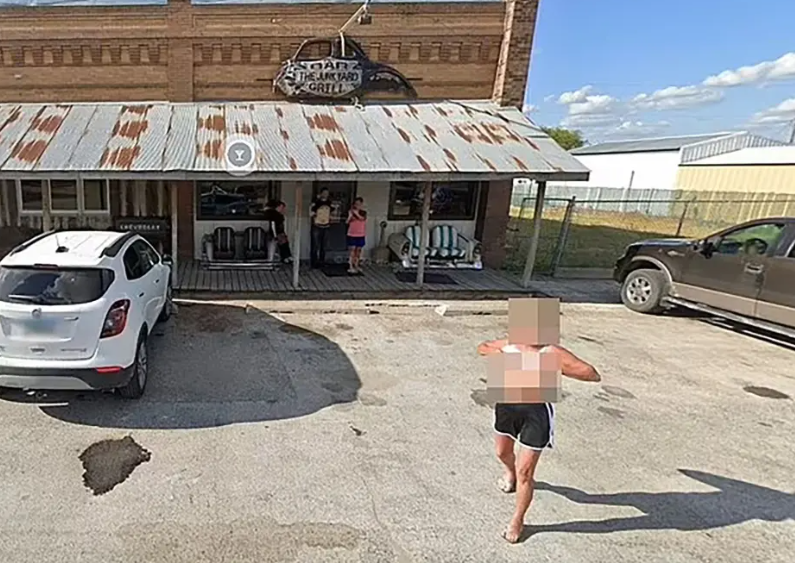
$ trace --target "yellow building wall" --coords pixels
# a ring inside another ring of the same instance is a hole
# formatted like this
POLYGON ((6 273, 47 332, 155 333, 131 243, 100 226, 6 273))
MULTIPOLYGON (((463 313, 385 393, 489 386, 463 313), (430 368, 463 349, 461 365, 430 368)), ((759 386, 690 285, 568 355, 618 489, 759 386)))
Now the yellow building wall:
POLYGON ((757 194, 787 194, 795 195, 795 165, 736 165, 732 166, 679 166, 676 185, 677 189, 687 192, 752 193, 757 194))

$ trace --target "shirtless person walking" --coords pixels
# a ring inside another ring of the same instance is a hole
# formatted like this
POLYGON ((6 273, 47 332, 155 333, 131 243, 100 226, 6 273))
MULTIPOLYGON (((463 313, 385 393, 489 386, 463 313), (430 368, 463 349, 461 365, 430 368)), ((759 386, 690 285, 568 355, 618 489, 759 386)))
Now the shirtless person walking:
POLYGON ((509 307, 509 339, 484 342, 478 346, 479 355, 490 356, 489 393, 495 400, 495 443, 497 456, 504 466, 505 471, 499 485, 504 493, 516 492, 516 506, 514 514, 503 536, 510 543, 518 542, 524 528, 524 519, 533 498, 534 474, 542 450, 554 447, 554 404, 559 393, 558 374, 582 381, 597 382, 601 379, 595 368, 557 344, 558 300, 538 299, 511 300, 509 307), (517 456, 514 450, 515 442, 520 445, 517 456))

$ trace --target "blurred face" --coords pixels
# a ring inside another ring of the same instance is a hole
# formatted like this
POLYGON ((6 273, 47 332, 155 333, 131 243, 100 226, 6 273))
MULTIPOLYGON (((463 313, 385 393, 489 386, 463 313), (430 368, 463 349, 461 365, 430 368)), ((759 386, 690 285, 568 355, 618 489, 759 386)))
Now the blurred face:
POLYGON ((559 344, 560 323, 559 299, 523 299, 509 299, 509 343, 530 346, 539 346, 559 344))
POLYGON ((362 205, 362 203, 360 200, 356 200, 353 205, 354 209, 360 209, 362 205))
POLYGON ((329 191, 327 189, 323 189, 320 193, 320 198, 324 200, 326 200, 327 199, 329 195, 329 191))
POLYGON ((283 204, 276 206, 276 210, 280 213, 284 214, 284 213, 286 210, 286 205, 283 204))

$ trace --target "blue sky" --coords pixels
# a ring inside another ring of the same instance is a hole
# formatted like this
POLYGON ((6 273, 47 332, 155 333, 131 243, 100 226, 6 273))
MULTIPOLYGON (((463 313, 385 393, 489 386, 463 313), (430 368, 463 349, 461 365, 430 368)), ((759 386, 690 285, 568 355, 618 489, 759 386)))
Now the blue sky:
POLYGON ((589 140, 684 134, 730 130, 751 130, 778 138, 787 137, 795 114, 795 0, 541 0, 528 82, 527 103, 535 107, 529 115, 539 124, 568 126, 582 131, 589 140))

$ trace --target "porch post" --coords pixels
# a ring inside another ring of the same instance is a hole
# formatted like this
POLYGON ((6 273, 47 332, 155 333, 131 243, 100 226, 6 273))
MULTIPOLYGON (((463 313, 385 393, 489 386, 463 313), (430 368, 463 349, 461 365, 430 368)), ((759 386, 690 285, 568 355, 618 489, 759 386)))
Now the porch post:
POLYGON ((292 246, 293 248, 293 261, 292 284, 294 289, 299 289, 300 258, 301 240, 300 242, 301 227, 302 211, 301 213, 303 191, 301 183, 297 183, 295 202, 294 223, 294 233, 292 246))
POLYGON ((0 180, 0 226, 11 225, 7 214, 8 202, 8 198, 7 185, 6 180, 0 180))
POLYGON ((425 182, 423 189, 423 203, 421 220, 420 249, 419 249, 416 285, 421 288, 424 282, 425 264, 425 252, 429 244, 429 219, 432 194, 432 182, 425 182))
POLYGON ((532 235, 522 279, 522 286, 525 288, 529 287, 533 272, 536 260, 539 241, 541 231, 546 185, 546 181, 538 181, 537 186, 532 235))
MULTIPOLYGON (((11 197, 10 193, 9 188, 10 181, 4 180, 1 187, 2 189, 3 202, 4 202, 3 210, 5 221, 6 226, 12 226, 11 207, 11 197)), ((17 202, 17 207, 19 207, 21 203, 17 202)))
POLYGON ((45 232, 52 230, 51 209, 51 188, 50 179, 43 180, 42 201, 42 230, 45 232))
MULTIPOLYGON (((164 202, 165 195, 164 191, 165 191, 164 183, 162 180, 158 180, 156 185, 157 203, 157 218, 163 218, 165 214, 165 200, 164 202)), ((158 250, 162 256, 164 249, 164 245, 162 239, 158 244, 158 250)))
POLYGON ((127 189, 128 181, 124 179, 119 180, 121 196, 120 194, 120 217, 127 217, 127 189))
POLYGON ((178 286, 178 225, 177 182, 169 182, 170 194, 170 204, 171 226, 171 247, 172 273, 171 277, 172 287, 178 286))

